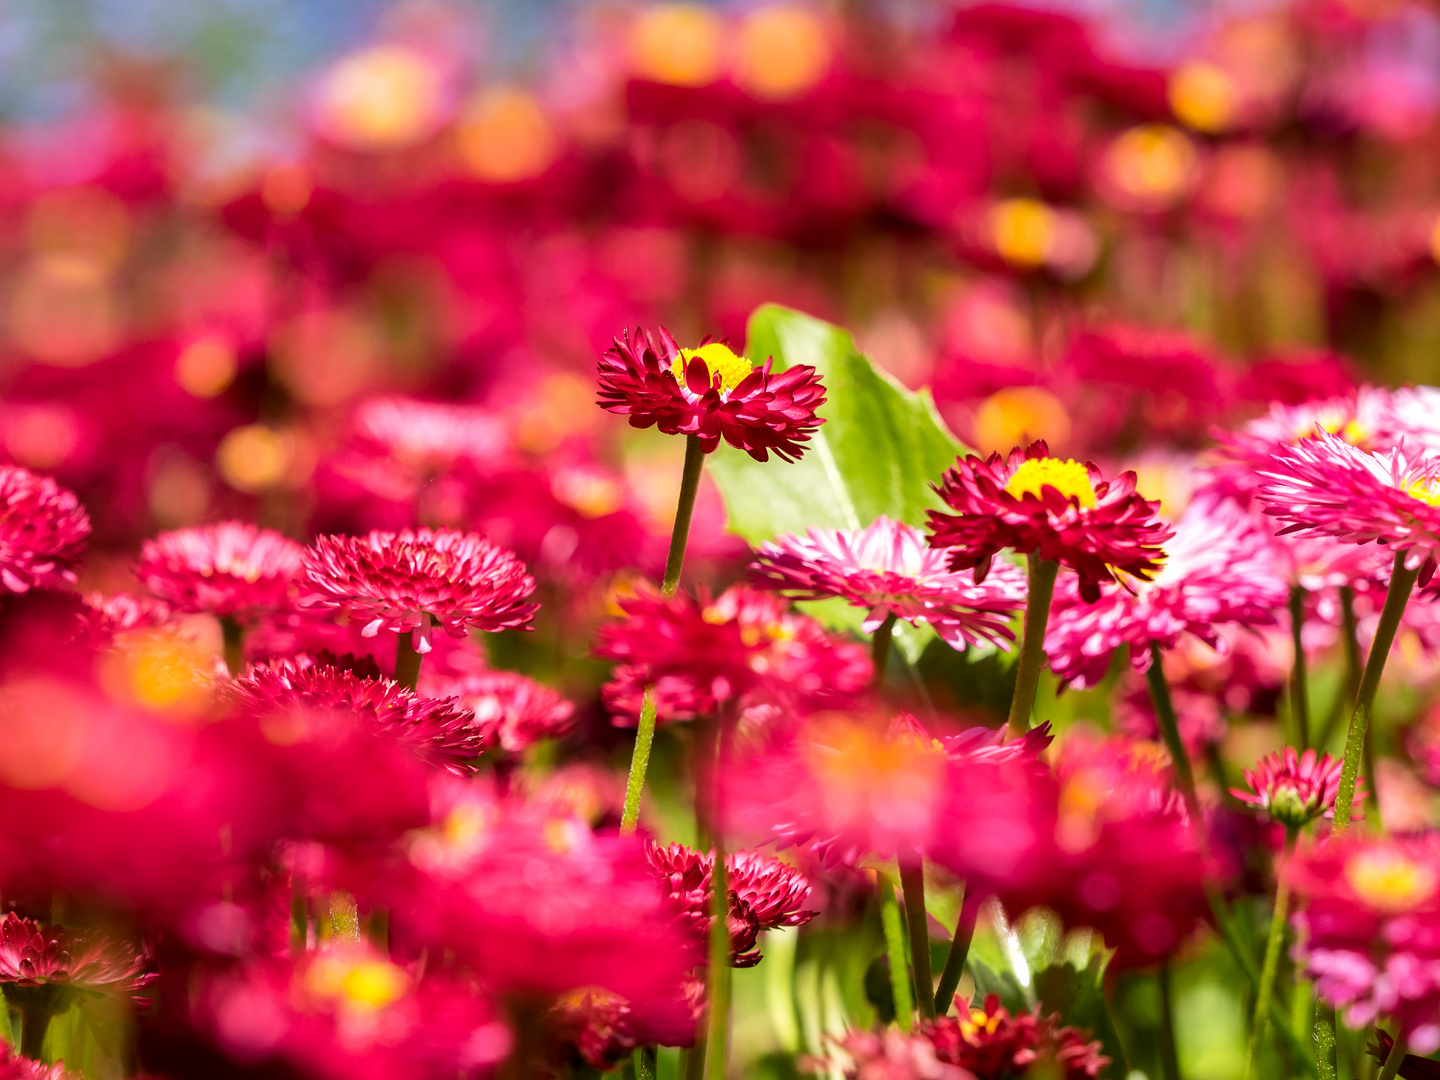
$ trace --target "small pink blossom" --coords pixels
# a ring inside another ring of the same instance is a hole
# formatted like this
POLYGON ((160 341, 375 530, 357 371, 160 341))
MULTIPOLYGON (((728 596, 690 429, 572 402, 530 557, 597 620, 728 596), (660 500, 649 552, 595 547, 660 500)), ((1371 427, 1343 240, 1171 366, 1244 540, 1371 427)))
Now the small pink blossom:
POLYGON ((300 569, 304 547, 276 532, 239 521, 226 522, 164 533, 143 544, 135 574, 147 588, 178 610, 234 617, 251 617, 286 605, 290 587, 300 569))
POLYGON ((81 556, 91 529, 89 518, 74 493, 58 486, 52 479, 6 463, 0 466, 0 588, 9 593, 23 593, 32 588, 53 588, 75 582, 71 567, 81 556))

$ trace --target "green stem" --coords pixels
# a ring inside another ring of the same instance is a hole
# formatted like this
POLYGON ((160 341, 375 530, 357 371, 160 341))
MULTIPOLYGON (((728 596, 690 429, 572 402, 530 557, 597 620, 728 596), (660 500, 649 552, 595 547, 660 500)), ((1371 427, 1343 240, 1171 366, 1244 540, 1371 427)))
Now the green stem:
POLYGON ((937 986, 934 1005, 936 1014, 942 1016, 948 1013, 964 970, 976 923, 976 912, 969 897, 965 897, 962 901, 955 928, 937 986))
POLYGON ((681 1051, 680 1073, 684 1080, 703 1080, 704 1070, 706 1041, 702 1024, 694 1046, 681 1051))
POLYGON ((1376 1080, 1394 1080, 1406 1055, 1405 1038, 1397 1032, 1397 1035, 1376 1080))
MULTIPOLYGON (((673 596, 677 592, 682 571, 689 530, 704 464, 705 453, 697 436, 687 436, 681 487, 661 589, 663 596, 673 596)), ((633 834, 638 826, 640 803, 654 740, 657 707, 654 686, 646 686, 628 777, 620 831, 624 834, 633 834)))
POLYGON ((1405 568, 1406 552, 1402 550, 1396 553, 1391 580, 1357 692, 1352 717, 1347 735, 1331 835, 1336 838, 1345 836, 1349 829, 1356 784, 1374 703, 1382 673, 1411 592, 1419 573, 1419 566, 1412 570, 1405 568))
POLYGON ((1204 820, 1201 814, 1190 760, 1178 731, 1178 723, 1163 669, 1161 649, 1153 640, 1150 644, 1151 662, 1146 675, 1163 739, 1172 758, 1178 785, 1198 836, 1204 837, 1204 820))
POLYGON ((1059 562, 1042 559, 1037 551, 1027 555, 1028 592, 1021 647, 1017 665, 1016 683, 1008 718, 1008 738, 1015 738, 1028 731, 1042 664, 1045 659, 1044 640, 1059 562))
POLYGON ((635 1050, 633 1059, 634 1069, 637 1080, 656 1080, 658 1071, 658 1057, 657 1046, 642 1046, 635 1050))
POLYGON ((912 850, 900 853, 898 861, 900 879, 909 933, 910 954, 915 986, 916 1002, 922 1019, 933 1020, 936 1014, 928 932, 928 916, 925 905, 925 892, 923 858, 912 850))
POLYGON ((235 617, 226 615, 219 618, 223 644, 223 657, 227 668, 232 677, 239 678, 244 672, 243 629, 235 617))
POLYGON ((1282 943, 1285 935, 1289 900, 1289 887, 1285 872, 1287 863, 1295 845, 1297 830, 1287 826, 1284 844, 1276 869, 1277 886, 1273 912, 1255 1005, 1244 1073, 1245 1080, 1253 1076, 1256 1058, 1264 1036, 1270 1010, 1282 943))
POLYGON ((893 885, 886 875, 877 870, 875 874, 882 926, 887 949, 895 1011, 895 1018, 902 1031, 909 1032, 913 1026, 913 1004, 902 925, 893 885))
POLYGON ((727 1074, 728 1025, 730 1001, 730 940, 728 928, 729 905, 724 850, 720 830, 717 823, 713 838, 714 862, 712 870, 712 919, 709 938, 709 1033, 705 1055, 707 1080, 724 1080, 727 1074))
POLYGON ((308 880, 305 875, 296 873, 292 877, 291 914, 291 957, 303 955, 308 948, 309 930, 309 913, 308 880))
POLYGON ((894 627, 897 620, 897 615, 893 611, 888 613, 884 620, 872 635, 871 652, 874 684, 877 688, 883 685, 888 659, 891 648, 894 627))
POLYGON ((1317 999, 1315 1006, 1314 1036, 1315 1040, 1317 1074, 1318 1080, 1337 1080, 1338 1070, 1335 1010, 1317 999))
POLYGON ((1172 996, 1170 963, 1166 960, 1161 962, 1157 973, 1161 1002, 1161 1025, 1158 1035, 1158 1046, 1162 1076, 1166 1080, 1180 1080, 1181 1076, 1176 1045, 1172 996))
POLYGON ((1304 606, 1307 592, 1303 586, 1297 584, 1291 587, 1289 597, 1289 609, 1294 660, 1292 669, 1291 692, 1291 703, 1298 748, 1303 751, 1311 745, 1310 716, 1306 657, 1303 642, 1304 606))
POLYGON ((21 1055, 36 1061, 42 1061, 44 1042, 53 1014, 48 1008, 31 1006, 21 1008, 21 1022, 22 1026, 20 1048, 21 1055))
MULTIPOLYGON (((403 631, 398 634, 394 680, 399 686, 414 691, 417 686, 422 657, 414 648, 411 631, 403 631)), ((428 625, 428 614, 425 618, 428 625)))
POLYGON ((1339 596, 1341 608, 1346 677, 1345 685, 1347 695, 1352 702, 1358 690, 1361 674, 1361 664, 1358 623, 1354 607, 1354 588, 1348 585, 1339 587, 1339 596))

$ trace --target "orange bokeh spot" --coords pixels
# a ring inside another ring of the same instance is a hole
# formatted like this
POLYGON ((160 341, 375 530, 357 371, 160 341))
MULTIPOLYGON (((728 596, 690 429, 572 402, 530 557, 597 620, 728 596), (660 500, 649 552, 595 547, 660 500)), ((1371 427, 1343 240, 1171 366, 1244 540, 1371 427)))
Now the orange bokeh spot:
POLYGON ((217 336, 205 336, 192 341, 177 357, 175 368, 175 380, 187 393, 199 398, 211 398, 223 392, 233 381, 238 369, 236 350, 228 339, 217 336))
POLYGON ((423 54, 401 46, 383 45, 361 51, 338 62, 323 78, 316 97, 316 121, 320 132, 337 144, 354 149, 374 151, 393 150, 411 146, 432 134, 441 122, 444 102, 443 81, 434 64, 423 54))
POLYGON ((18 462, 28 467, 45 470, 54 469, 65 462, 78 445, 80 436, 79 426, 73 411, 61 406, 31 405, 18 407, 6 417, 4 428, 4 445, 9 454, 18 462))
POLYGON ((975 413, 973 436, 976 449, 984 453, 1005 452, 1016 446, 1023 446, 1036 439, 1045 439, 1053 448, 1063 445, 1070 435, 1071 421, 1063 404, 1053 394, 1039 387, 1021 386, 1001 389, 983 401, 975 413))
POLYGON ((15 345, 38 361, 59 367, 81 367, 94 362, 115 348, 120 339, 121 309, 109 278, 109 266, 84 253, 48 253, 35 259, 22 271, 10 299, 8 328, 15 345))
POLYGON ((1201 61, 1193 61, 1180 66, 1169 79, 1168 96, 1174 114, 1180 121, 1196 131, 1213 134, 1224 131, 1234 123, 1238 109, 1238 95, 1234 80, 1221 67, 1201 61))
POLYGON ((1198 164, 1198 156, 1194 143, 1178 129, 1164 125, 1154 124, 1135 127, 1125 132, 1112 143, 1105 157, 1105 170, 1107 178, 1122 202, 1135 209, 1163 209, 1175 203, 1186 193, 1194 181, 1198 164))
POLYGON ((280 163, 267 170, 262 179, 260 189, 261 199, 269 210, 282 217, 296 215, 308 205, 314 189, 313 180, 305 166, 295 163, 280 163))
POLYGON ((783 100, 795 97, 811 89, 824 77, 831 63, 832 49, 825 25, 814 12, 796 6, 774 6, 760 9, 748 15, 741 24, 735 73, 736 82, 752 96, 765 100, 783 100))
POLYGON ((293 441, 285 434, 261 425, 248 425, 231 430, 220 442, 216 455, 216 466, 222 479, 232 487, 244 492, 256 492, 277 486, 285 479, 294 456, 293 441))
POLYGON ((721 73, 723 46, 723 23, 719 16, 708 8, 693 4, 666 4, 647 9, 634 22, 630 39, 634 70, 641 77, 657 82, 679 86, 701 86, 715 82, 721 73))
POLYGON ((126 635, 110 660, 111 668, 105 672, 104 682, 113 699, 132 701, 149 710, 174 715, 192 715, 204 709, 210 700, 214 654, 197 640, 168 630, 145 630, 126 635))
POLYGON ((1052 249, 1056 233, 1056 214, 1050 207, 1037 200, 1026 198, 1014 198, 998 202, 990 209, 989 222, 992 242, 997 253, 1009 263, 1022 268, 1035 268, 1045 263, 1052 249))
POLYGON ((99 188, 79 187, 49 192, 37 198, 28 213, 25 224, 26 238, 37 254, 74 257, 83 262, 93 264, 105 272, 113 270, 124 257, 129 244, 130 230, 130 214, 124 203, 115 196, 99 188))
POLYGON ((460 152, 467 166, 479 178, 490 183, 511 183, 536 177, 546 171, 556 158, 557 142, 549 120, 534 96, 515 87, 495 87, 482 92, 466 109, 457 131, 460 152))

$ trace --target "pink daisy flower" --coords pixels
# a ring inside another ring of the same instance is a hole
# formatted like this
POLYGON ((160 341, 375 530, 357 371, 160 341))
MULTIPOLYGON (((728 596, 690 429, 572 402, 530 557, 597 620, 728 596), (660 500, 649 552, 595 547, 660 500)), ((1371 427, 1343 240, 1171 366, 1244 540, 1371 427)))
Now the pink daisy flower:
POLYGON ((638 329, 633 339, 626 331, 601 358, 598 366, 600 391, 597 403, 606 410, 629 416, 633 428, 655 427, 667 434, 696 435, 706 453, 714 452, 721 439, 763 462, 771 450, 784 460, 797 460, 814 431, 824 422, 815 414, 826 395, 813 366, 797 365, 775 374, 769 359, 760 369, 722 343, 705 340, 694 350, 681 350, 666 330, 653 335, 638 329))
POLYGON ((1222 624, 1253 626, 1274 623, 1276 611, 1284 607, 1288 591, 1276 574, 1273 545, 1250 516, 1232 502, 1203 499, 1192 504, 1176 525, 1173 539, 1166 546, 1162 564, 1153 579, 1127 584, 1108 582, 1099 586, 1100 597, 1087 600, 1075 579, 1066 577, 1057 583, 1044 646, 1052 668, 1063 683, 1089 687, 1103 678, 1116 648, 1128 644, 1131 663, 1138 672, 1148 670, 1151 643, 1170 649, 1188 633, 1215 648, 1223 644, 1215 629, 1222 624))
POLYGON ((509 442, 505 424, 498 416, 478 406, 424 401, 410 398, 389 396, 365 401, 355 408, 352 425, 356 435, 402 465, 425 472, 438 471, 463 458, 491 466, 502 460, 508 452, 509 442))
POLYGON ((37 994, 66 1007, 72 994, 99 994, 134 999, 158 975, 146 973, 147 959, 134 947, 104 936, 41 923, 10 912, 0 919, 0 982, 6 986, 6 996, 13 1001, 37 994))
POLYGON ((9 593, 23 593, 32 588, 51 588, 75 582, 75 576, 70 568, 81 556, 91 528, 87 514, 73 493, 57 485, 51 478, 33 473, 20 466, 0 465, 0 588, 9 593))
POLYGON ((300 603, 306 607, 341 610, 363 624, 362 636, 373 637, 382 629, 417 636, 416 652, 429 653, 431 619, 452 637, 464 637, 468 626, 491 632, 511 628, 527 629, 539 605, 525 602, 536 586, 521 560, 477 534, 448 529, 423 529, 395 532, 373 531, 366 536, 321 536, 303 556, 304 583, 310 590, 300 603))
POLYGON ((1144 582, 1158 567, 1162 544, 1172 532, 1156 515, 1158 504, 1146 501, 1135 490, 1135 474, 1128 471, 1106 482, 1095 466, 1051 457, 1044 442, 1037 441, 1024 450, 1014 449, 1006 460, 997 453, 984 460, 971 454, 947 471, 936 490, 955 514, 930 510, 931 547, 947 549, 952 572, 974 568, 976 582, 984 582, 996 554, 1008 548, 1025 555, 1033 552, 1078 572, 1080 595, 1090 602, 1098 598, 1100 582, 1114 581, 1117 570, 1144 582))
POLYGON ((235 681, 233 691, 243 708, 261 713, 302 709, 323 711, 358 720, 381 737, 392 738, 414 750, 423 760, 458 773, 472 770, 472 763, 491 743, 491 734, 475 722, 474 715, 453 698, 423 698, 385 678, 367 678, 339 667, 310 665, 308 661, 289 660, 253 668, 248 675, 235 681))
POLYGON ((83 1080, 83 1075, 66 1069, 62 1063, 47 1065, 41 1061, 21 1056, 8 1046, 0 1047, 0 1080, 83 1080))
POLYGON ((299 572, 304 547, 276 532, 241 521, 228 521, 164 533, 143 543, 135 574, 147 588, 178 610, 226 616, 254 616, 286 605, 290 587, 299 572))
POLYGON ((1420 566, 1420 585, 1427 585, 1435 570, 1435 548, 1440 547, 1440 459, 1413 454, 1400 447, 1381 453, 1363 450, 1325 431, 1273 457, 1259 494, 1267 514, 1287 523, 1280 533, 1329 536, 1357 545, 1376 541, 1407 552, 1406 563, 1410 570, 1420 566))
POLYGON ((427 691, 457 699, 460 704, 473 712, 475 725, 488 742, 497 742, 509 753, 520 753, 540 740, 563 738, 575 729, 575 705, 549 687, 515 671, 487 670, 460 675, 421 680, 427 691))
POLYGON ((862 628, 873 633, 891 613, 915 626, 927 622, 947 644, 958 650, 984 641, 1006 648, 1013 639, 1009 618, 1024 606, 1027 586, 1023 570, 1006 562, 997 563, 982 583, 975 583, 975 570, 952 571, 947 568, 945 553, 928 547, 923 531, 883 516, 862 530, 809 529, 806 536, 788 535, 762 544, 750 569, 760 585, 799 599, 845 598, 852 606, 870 609, 862 628))
MULTIPOLYGON (((1273 820, 1290 828, 1300 828, 1321 815, 1332 816, 1340 781, 1342 761, 1309 749, 1298 755, 1292 746, 1261 758, 1254 770, 1244 770, 1244 777, 1251 790, 1232 789, 1232 794, 1241 801, 1262 810, 1273 820)), ((1357 780, 1356 800, 1364 797, 1357 780)))

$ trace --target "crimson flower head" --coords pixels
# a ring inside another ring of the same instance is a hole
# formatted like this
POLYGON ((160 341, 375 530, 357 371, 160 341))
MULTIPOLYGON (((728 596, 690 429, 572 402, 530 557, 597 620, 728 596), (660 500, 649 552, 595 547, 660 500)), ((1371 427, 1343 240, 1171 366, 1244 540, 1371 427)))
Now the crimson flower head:
POLYGON ((1364 450, 1323 430, 1274 457, 1259 494, 1267 513, 1286 523, 1280 533, 1328 536, 1359 545, 1375 541, 1405 551, 1409 569, 1420 567, 1420 585, 1428 585, 1436 567, 1436 549, 1440 547, 1440 458, 1429 457, 1398 447, 1382 453, 1364 450))
POLYGON ((0 1080, 80 1080, 81 1075, 66 1069, 62 1062, 47 1066, 44 1062, 22 1056, 12 1050, 8 1045, 0 1049, 0 1080))
POLYGON ((177 610, 227 616, 251 616, 284 606, 291 583, 300 569, 304 547, 276 532, 237 520, 170 531, 144 543, 135 573, 146 587, 177 610))
POLYGON ((70 566, 80 558, 91 529, 89 518, 74 493, 57 485, 51 478, 33 473, 20 466, 0 465, 0 588, 9 593, 23 593, 34 587, 49 588, 76 581, 70 566))
POLYGON ((1172 530, 1156 516, 1158 503, 1148 502, 1135 491, 1136 475, 1128 471, 1106 482, 1095 465, 1051 457, 1044 441, 1038 441, 1023 450, 1015 448, 1005 460, 997 453, 984 460, 970 454, 946 472, 936 492, 956 514, 930 510, 930 546, 949 550, 949 568, 956 571, 974 568, 977 582, 984 582, 996 554, 1007 547, 1025 555, 1033 552, 1078 572, 1080 596, 1090 603, 1099 598, 1101 582, 1116 580, 1116 571, 1145 582, 1158 569, 1163 545, 1172 530))
POLYGON ((519 753, 540 740, 562 738, 575 729, 575 705, 552 689, 518 672, 502 670, 481 670, 450 676, 422 675, 421 686, 428 693, 455 698, 474 714, 474 724, 485 736, 487 742, 496 742, 508 752, 519 753))
POLYGON ((872 633, 891 614, 914 625, 928 622, 951 647, 958 649, 984 641, 1005 647, 1014 637, 1008 625, 1011 615, 1025 605, 1025 574, 1017 567, 1001 561, 980 584, 974 580, 976 570, 948 570, 944 553, 927 546, 923 531, 883 516, 862 530, 809 529, 806 536, 788 535, 762 544, 751 569, 759 584, 797 598, 816 600, 840 596, 853 606, 870 609, 862 629, 872 633))
POLYGON ((132 998, 158 976, 146 973, 147 960, 137 949, 102 935, 76 931, 60 926, 47 925, 11 912, 0 919, 0 982, 11 1001, 35 1002, 61 1012, 76 995, 85 994, 132 998))
POLYGON ((343 611, 364 624, 362 635, 373 638, 381 629, 418 636, 417 652, 430 652, 429 627, 432 619, 452 637, 464 637, 468 626, 488 631, 527 627, 539 605, 526 602, 536 584, 516 555, 476 534, 456 530, 423 528, 396 532, 373 531, 364 537, 335 535, 319 537, 303 556, 304 583, 310 591, 302 600, 302 606, 343 611))
POLYGON ((234 692, 244 707, 264 714, 298 709, 319 710, 361 719, 363 725, 380 736, 390 738, 414 750, 421 759, 456 772, 466 772, 492 740, 475 722, 473 714, 453 698, 424 698, 386 678, 368 678, 334 666, 322 666, 282 659, 267 666, 258 666, 234 684, 234 692))
MULTIPOLYGON (((1244 775, 1250 791, 1232 789, 1232 794, 1243 802, 1261 809, 1273 820, 1290 828, 1300 828, 1321 815, 1332 816, 1343 763, 1327 754, 1318 755, 1311 748, 1298 755, 1292 746, 1261 758, 1254 770, 1245 770, 1244 775)), ((1357 781, 1356 800, 1364 797, 1360 787, 1361 781, 1357 781)))
POLYGON ((799 364, 776 374, 769 359, 759 368, 721 342, 704 341, 695 349, 681 349, 664 328, 653 334, 637 329, 634 339, 625 331, 599 359, 599 405, 604 409, 629 416, 631 427, 656 427, 666 434, 696 435, 706 453, 714 452, 721 439, 763 463, 771 450, 784 460, 798 460, 812 434, 824 422, 815 411, 825 400, 825 391, 813 367, 799 364))

